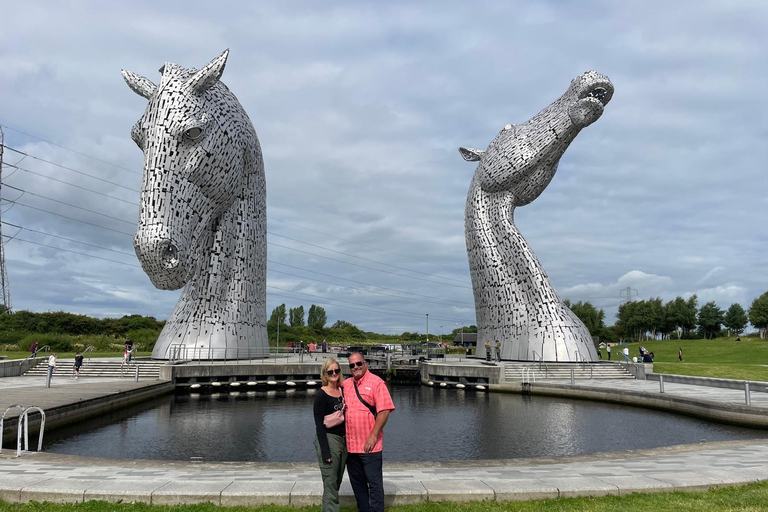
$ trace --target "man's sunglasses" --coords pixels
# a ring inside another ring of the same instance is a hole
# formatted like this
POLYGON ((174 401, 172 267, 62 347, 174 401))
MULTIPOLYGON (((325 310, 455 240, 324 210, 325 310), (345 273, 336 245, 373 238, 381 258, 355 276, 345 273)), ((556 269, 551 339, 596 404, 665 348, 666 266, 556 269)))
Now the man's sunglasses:
POLYGON ((337 368, 338 369, 327 370, 327 375, 331 376, 337 374, 338 374, 342 371, 341 370, 337 368))
POLYGON ((351 369, 356 367, 361 367, 365 364, 364 363, 363 361, 358 361, 354 363, 349 363, 349 366, 351 369))

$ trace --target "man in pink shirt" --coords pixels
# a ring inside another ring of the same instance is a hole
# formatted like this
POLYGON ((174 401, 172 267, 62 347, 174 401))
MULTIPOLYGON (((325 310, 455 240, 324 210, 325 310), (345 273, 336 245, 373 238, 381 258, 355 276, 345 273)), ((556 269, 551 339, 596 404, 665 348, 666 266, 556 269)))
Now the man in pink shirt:
POLYGON ((384 512, 384 496, 382 467, 383 429, 390 413, 395 407, 385 383, 382 379, 368 371, 366 361, 360 353, 354 352, 349 355, 349 365, 353 378, 343 381, 343 387, 347 408, 345 413, 347 450, 348 449, 347 470, 357 503, 358 512, 384 512))

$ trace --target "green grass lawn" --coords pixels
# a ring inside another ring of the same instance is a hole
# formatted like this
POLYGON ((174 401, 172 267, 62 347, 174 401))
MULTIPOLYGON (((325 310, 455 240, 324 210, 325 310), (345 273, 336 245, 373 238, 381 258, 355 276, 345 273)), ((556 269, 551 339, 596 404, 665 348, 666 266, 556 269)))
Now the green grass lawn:
POLYGON ((654 371, 659 373, 763 381, 768 381, 768 340, 761 340, 757 338, 742 338, 741 342, 736 342, 734 337, 709 340, 682 340, 650 341, 612 347, 613 359, 621 359, 621 349, 625 346, 629 347, 630 357, 639 355, 639 346, 644 346, 655 355, 654 362, 654 371), (683 363, 678 362, 678 347, 683 349, 683 363))
MULTIPOLYGON (((387 507, 388 512, 507 512, 512 511, 535 512, 665 512, 670 511, 755 512, 768 510, 768 481, 745 486, 716 489, 705 492, 684 492, 649 494, 634 494, 622 497, 610 496, 595 498, 564 498, 523 502, 428 503, 387 507)), ((217 511, 238 512, 252 511, 265 512, 320 512, 320 506, 299 509, 285 506, 237 507, 218 507, 212 504, 167 506, 136 504, 112 504, 101 502, 90 502, 71 505, 62 505, 46 503, 11 504, 0 501, 0 512, 172 512, 213 512, 217 511)), ((353 508, 342 508, 342 512, 353 512, 353 508)))

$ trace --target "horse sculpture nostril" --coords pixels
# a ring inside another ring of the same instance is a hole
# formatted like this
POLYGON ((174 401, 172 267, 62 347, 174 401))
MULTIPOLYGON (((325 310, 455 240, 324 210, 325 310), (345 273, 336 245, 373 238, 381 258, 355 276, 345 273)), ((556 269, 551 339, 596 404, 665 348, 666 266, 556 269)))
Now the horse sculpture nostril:
POLYGON ((178 266, 179 262, 178 251, 177 247, 171 242, 165 242, 162 249, 161 262, 162 266, 168 269, 172 269, 178 266))

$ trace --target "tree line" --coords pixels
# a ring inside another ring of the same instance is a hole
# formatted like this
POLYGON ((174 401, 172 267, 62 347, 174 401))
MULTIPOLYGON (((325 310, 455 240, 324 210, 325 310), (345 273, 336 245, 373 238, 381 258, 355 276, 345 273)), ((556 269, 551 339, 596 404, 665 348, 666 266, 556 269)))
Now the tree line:
POLYGON ((600 336, 601 340, 612 342, 621 339, 640 341, 647 339, 670 339, 671 337, 693 339, 705 338, 709 339, 723 335, 741 335, 750 323, 759 330, 761 339, 765 339, 768 326, 768 291, 754 300, 747 311, 738 303, 731 304, 727 310, 721 309, 713 300, 698 307, 698 298, 695 294, 686 300, 679 296, 665 303, 660 297, 637 301, 629 301, 619 307, 616 324, 611 327, 605 327, 603 310, 598 310, 589 302, 566 303, 571 309, 585 324, 593 336, 600 336))

